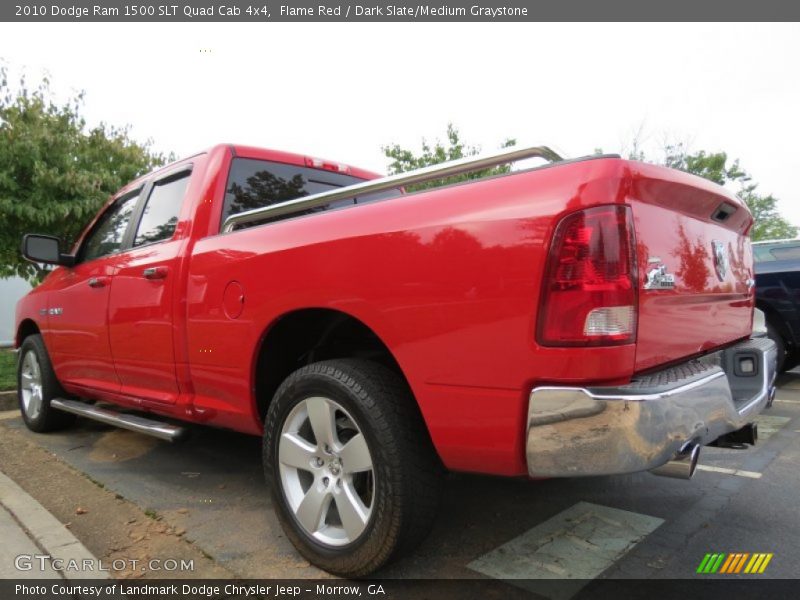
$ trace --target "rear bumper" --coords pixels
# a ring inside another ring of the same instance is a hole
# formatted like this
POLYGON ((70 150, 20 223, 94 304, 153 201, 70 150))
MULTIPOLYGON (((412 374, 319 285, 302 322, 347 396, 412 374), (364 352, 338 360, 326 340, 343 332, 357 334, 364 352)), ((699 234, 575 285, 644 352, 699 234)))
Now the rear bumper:
POLYGON ((565 477, 622 474, 653 469, 665 464, 689 444, 705 445, 725 434, 742 428, 773 401, 776 372, 776 352, 774 343, 766 338, 752 338, 716 354, 642 377, 626 386, 581 388, 577 387, 538 387, 531 392, 529 401, 526 455, 529 474, 535 477, 565 477), (751 358, 757 372, 752 375, 741 374, 741 362, 751 358))

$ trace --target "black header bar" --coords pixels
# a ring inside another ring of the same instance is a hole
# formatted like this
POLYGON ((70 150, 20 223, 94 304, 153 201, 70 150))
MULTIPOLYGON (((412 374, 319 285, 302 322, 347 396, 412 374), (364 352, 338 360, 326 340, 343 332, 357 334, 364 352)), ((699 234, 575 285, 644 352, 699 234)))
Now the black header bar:
POLYGON ((383 1, 379 2, 322 1, 200 0, 140 0, 136 2, 121 0, 3 0, 0 4, 0 21, 15 22, 345 22, 468 22, 637 21, 730 22, 753 21, 800 21, 800 2, 789 0, 620 0, 456 0, 427 2, 412 0, 383 1))

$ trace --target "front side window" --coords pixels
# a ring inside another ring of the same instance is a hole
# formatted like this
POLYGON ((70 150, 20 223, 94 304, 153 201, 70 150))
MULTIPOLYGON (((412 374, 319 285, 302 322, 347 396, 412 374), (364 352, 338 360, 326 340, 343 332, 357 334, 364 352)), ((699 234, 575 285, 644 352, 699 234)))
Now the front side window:
POLYGON ((164 180, 155 183, 149 196, 136 232, 134 247, 170 239, 174 234, 189 179, 189 173, 184 173, 177 177, 164 180))
MULTIPOLYGON (((360 183, 365 180, 342 173, 262 160, 236 158, 232 162, 226 190, 222 219, 222 224, 230 216, 242 212, 265 207, 286 201, 360 183)), ((263 222, 292 217, 400 195, 400 190, 390 190, 358 198, 350 198, 315 208, 275 218, 265 218, 263 222)))
POLYGON ((80 260, 88 261, 118 252, 121 248, 124 236, 129 223, 140 192, 139 191, 119 199, 107 209, 86 239, 81 250, 80 260))

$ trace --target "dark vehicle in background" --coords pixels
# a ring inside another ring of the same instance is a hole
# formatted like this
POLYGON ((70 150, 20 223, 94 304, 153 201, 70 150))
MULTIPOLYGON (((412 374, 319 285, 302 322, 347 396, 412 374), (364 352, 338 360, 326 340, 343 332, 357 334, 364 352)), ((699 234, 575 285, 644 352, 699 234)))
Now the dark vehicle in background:
POLYGON ((752 244, 755 266, 756 292, 756 306, 765 313, 768 335, 778 346, 778 371, 785 371, 800 365, 800 239, 755 242, 752 244))

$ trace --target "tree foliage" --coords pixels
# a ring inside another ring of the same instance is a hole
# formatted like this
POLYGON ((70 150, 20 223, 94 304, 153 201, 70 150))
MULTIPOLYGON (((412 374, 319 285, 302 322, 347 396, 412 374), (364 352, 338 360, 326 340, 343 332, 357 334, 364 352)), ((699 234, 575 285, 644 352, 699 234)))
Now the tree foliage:
MULTIPOLYGON (((394 174, 411 171, 425 167, 478 154, 481 149, 475 146, 469 145, 461 140, 460 131, 450 122, 447 126, 447 140, 444 144, 438 139, 432 147, 423 137, 421 145, 421 153, 402 148, 399 144, 392 144, 381 147, 385 156, 393 161, 389 165, 389 174, 394 174)), ((510 165, 499 166, 406 187, 407 191, 416 191, 489 176, 510 172, 510 165)), ((516 144, 516 139, 507 139, 501 145, 502 149, 516 144)))
POLYGON ((3 220, 0 235, 0 277, 19 275, 31 281, 39 279, 43 273, 39 266, 25 261, 20 254, 20 240, 24 233, 43 233, 57 236, 66 241, 65 251, 69 249, 83 228, 112 193, 128 182, 162 164, 169 158, 151 151, 148 143, 139 143, 130 139, 128 127, 117 127, 104 124, 88 127, 82 114, 84 94, 80 92, 64 103, 56 102, 47 78, 30 90, 23 76, 15 89, 9 84, 7 68, 0 64, 0 214, 3 220))
POLYGON ((737 189, 737 196, 748 206, 754 217, 754 224, 750 234, 753 241, 773 239, 795 238, 799 230, 780 214, 777 205, 778 199, 771 195, 763 195, 757 192, 758 184, 753 182, 750 175, 741 168, 738 159, 730 162, 725 152, 709 153, 701 150, 695 153, 689 153, 683 144, 668 144, 665 148, 664 165, 698 175, 721 185, 734 185, 737 189))
POLYGON ((793 225, 781 215, 777 207, 778 199, 771 195, 762 195, 755 192, 755 184, 746 187, 737 195, 747 204, 753 215, 755 221, 750 233, 753 241, 795 238, 798 233, 798 227, 793 225))

